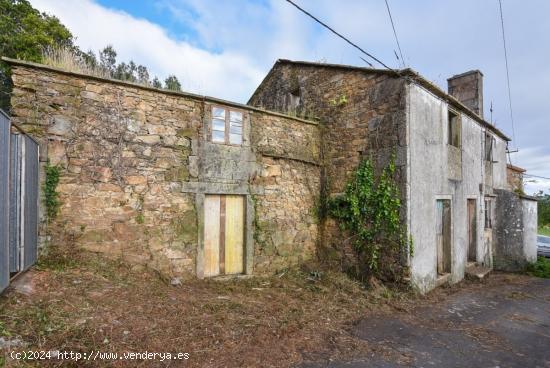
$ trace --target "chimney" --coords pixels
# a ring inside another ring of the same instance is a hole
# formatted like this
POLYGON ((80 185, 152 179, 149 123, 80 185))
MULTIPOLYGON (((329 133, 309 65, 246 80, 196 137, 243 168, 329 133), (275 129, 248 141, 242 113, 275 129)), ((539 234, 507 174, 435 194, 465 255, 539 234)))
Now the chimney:
POLYGON ((473 70, 457 75, 455 75, 447 80, 448 84, 448 93, 454 97, 482 118, 483 118, 483 74, 478 70, 473 70))

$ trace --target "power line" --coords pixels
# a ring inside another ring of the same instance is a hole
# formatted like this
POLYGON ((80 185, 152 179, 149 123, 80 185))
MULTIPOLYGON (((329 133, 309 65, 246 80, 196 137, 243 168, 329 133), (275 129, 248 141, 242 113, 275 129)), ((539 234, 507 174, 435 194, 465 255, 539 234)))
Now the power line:
POLYGON ((508 95, 510 114, 512 129, 512 133, 513 141, 516 142, 516 148, 517 144, 515 135, 514 120, 513 115, 512 102, 509 71, 507 52, 505 33, 502 5, 502 0, 498 0, 499 2, 499 6, 501 23, 504 53, 506 70, 507 84, 508 95))
POLYGON ((388 2, 388 0, 385 0, 386 5, 390 20, 395 38, 403 66, 404 67, 406 67, 405 62, 400 45, 396 31, 396 30, 388 2))
POLYGON ((285 0, 289 3, 308 16, 327 29, 345 41, 349 44, 380 64, 386 68, 393 71, 393 69, 388 66, 381 61, 377 58, 366 51, 332 28, 326 24, 304 9, 299 6, 291 0, 285 0))
POLYGON ((539 176, 531 174, 527 174, 525 173, 522 175, 529 177, 531 177, 543 179, 550 180, 550 178, 548 177, 539 176))

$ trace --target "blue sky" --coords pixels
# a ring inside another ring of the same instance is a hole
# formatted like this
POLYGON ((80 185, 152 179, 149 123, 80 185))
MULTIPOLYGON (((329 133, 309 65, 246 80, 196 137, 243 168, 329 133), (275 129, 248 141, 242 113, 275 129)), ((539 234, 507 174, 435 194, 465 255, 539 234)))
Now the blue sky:
MULTIPOLYGON (((133 60, 149 67, 150 71, 162 78, 171 73, 176 74, 187 91, 245 102, 277 58, 365 65, 357 51, 317 25, 283 0, 155 0, 143 1, 121 0, 30 0, 36 8, 58 16, 78 38, 77 42, 82 48, 97 50, 108 44, 114 45, 121 61, 133 60)), ((493 122, 510 136, 515 135, 514 147, 521 151, 512 155, 512 162, 528 169, 531 174, 550 177, 550 23, 547 19, 550 14, 550 0, 503 0, 515 122, 514 135, 509 115, 498 0, 415 0, 389 0, 406 64, 445 89, 447 77, 472 69, 480 69, 484 74, 485 117, 489 120, 489 103, 493 102, 493 122)), ((394 54, 396 47, 384 0, 295 0, 302 5, 392 67, 399 66, 394 54)), ((541 189, 550 190, 550 179, 528 184, 528 193, 541 189)))

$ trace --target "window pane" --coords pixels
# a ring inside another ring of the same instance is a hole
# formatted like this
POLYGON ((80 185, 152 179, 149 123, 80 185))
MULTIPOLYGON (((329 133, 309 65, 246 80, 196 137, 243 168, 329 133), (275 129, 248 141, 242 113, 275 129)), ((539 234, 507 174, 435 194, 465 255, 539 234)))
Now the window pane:
POLYGON ((225 120, 225 109, 216 107, 213 107, 213 109, 212 114, 213 118, 219 118, 223 120, 225 120))
POLYGON ((242 135, 238 134, 230 134, 230 143, 233 144, 242 144, 242 135))
POLYGON ((230 129, 230 133, 235 134, 243 135, 242 134, 242 127, 240 126, 235 125, 231 125, 230 129))
POLYGON ((235 121, 230 121, 230 133, 243 135, 242 134, 242 123, 234 122, 235 121))
POLYGON ((213 119, 212 122, 212 130, 221 131, 225 131, 225 121, 223 120, 217 119, 213 119))
POLYGON ((225 142, 225 134, 224 132, 216 131, 212 131, 212 141, 215 142, 221 142, 221 143, 225 142))
POLYGON ((242 113, 240 112, 234 111, 230 111, 230 120, 236 122, 242 122, 242 113))

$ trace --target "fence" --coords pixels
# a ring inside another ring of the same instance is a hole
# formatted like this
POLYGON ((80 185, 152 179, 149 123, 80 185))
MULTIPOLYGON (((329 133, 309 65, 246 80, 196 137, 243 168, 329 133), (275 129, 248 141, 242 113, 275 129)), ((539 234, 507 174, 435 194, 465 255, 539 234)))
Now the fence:
POLYGON ((39 151, 38 144, 31 138, 18 130, 12 131, 12 126, 8 116, 0 111, 0 291, 4 290, 9 284, 10 279, 18 273, 27 269, 36 262, 37 256, 38 230, 39 180, 39 151))

